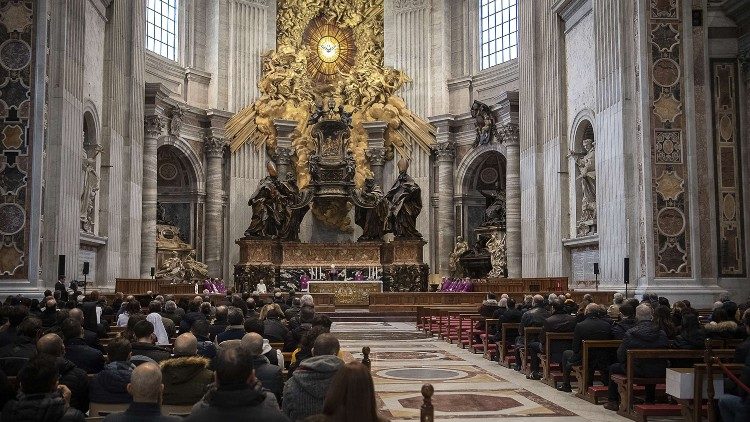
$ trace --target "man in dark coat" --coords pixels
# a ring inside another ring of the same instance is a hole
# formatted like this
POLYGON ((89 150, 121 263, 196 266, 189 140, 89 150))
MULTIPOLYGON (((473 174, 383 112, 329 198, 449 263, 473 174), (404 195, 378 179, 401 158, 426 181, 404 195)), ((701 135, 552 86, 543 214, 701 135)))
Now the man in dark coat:
POLYGON ((105 360, 101 351, 87 345, 83 337, 83 330, 79 321, 71 318, 66 318, 61 325, 61 332, 65 340, 65 357, 69 360, 88 373, 99 373, 103 368, 105 360))
MULTIPOLYGON (((576 320, 575 316, 566 313, 564 303, 556 300, 550 304, 552 314, 544 322, 539 338, 539 342, 531 343, 532 350, 530 355, 531 361, 531 373, 529 378, 537 380, 541 378, 539 371, 540 361, 538 354, 542 352, 546 342, 546 333, 554 332, 561 333, 569 333, 573 332, 576 325, 576 320)), ((561 349, 561 342, 551 343, 550 355, 548 358, 555 362, 559 362, 565 349, 561 349)))
POLYGON ((227 326, 229 325, 227 320, 228 316, 228 310, 227 306, 217 306, 216 309, 215 319, 210 326, 209 331, 209 338, 213 341, 219 333, 225 332, 227 326))
POLYGON ((183 420, 180 417, 163 415, 160 403, 163 389, 162 378, 161 372, 158 365, 151 362, 146 362, 134 369, 131 377, 131 381, 127 387, 133 399, 127 410, 123 412, 109 414, 104 418, 104 422, 139 422, 143 421, 156 422, 179 422, 183 420))
POLYGON ((188 308, 188 312, 181 318, 180 323, 180 327, 179 332, 184 333, 189 332, 192 325, 195 320, 200 319, 205 319, 205 315, 200 312, 200 302, 194 300, 189 303, 188 308))
POLYGON ((57 322, 57 301, 54 299, 50 299, 45 303, 45 307, 41 313, 40 318, 42 322, 42 326, 45 328, 50 328, 54 326, 57 322))
MULTIPOLYGON (((506 302, 507 308, 505 309, 501 307, 497 309, 493 315, 493 319, 498 319, 498 326, 500 330, 503 323, 520 323, 523 313, 521 310, 516 307, 516 301, 511 298, 507 298, 506 302)), ((515 343, 515 340, 518 335, 518 330, 509 330, 507 333, 509 343, 515 343)), ((490 341, 497 342, 501 340, 501 333, 499 332, 490 337, 490 341)))
POLYGON ((264 319, 264 326, 265 338, 274 343, 283 343, 285 340, 289 330, 281 321, 282 315, 281 316, 276 309, 272 309, 268 311, 265 321, 264 319))
POLYGON ((68 317, 79 321, 83 328, 83 335, 82 337, 87 345, 91 347, 99 350, 103 350, 103 347, 99 343, 98 338, 99 336, 97 332, 91 330, 86 328, 87 325, 92 328, 96 328, 88 324, 84 318, 84 314, 82 309, 78 308, 72 308, 68 313, 68 317))
POLYGON ((146 320, 141 320, 134 325, 133 331, 137 341, 131 344, 132 352, 132 356, 136 356, 138 355, 147 357, 157 362, 160 362, 169 358, 171 355, 169 351, 156 345, 156 337, 154 334, 154 327, 152 323, 146 320))
POLYGON ((29 360, 26 366, 19 372, 18 379, 20 387, 20 392, 16 400, 8 401, 2 411, 0 420, 18 422, 84 422, 86 416, 79 410, 70 406, 71 392, 67 387, 59 383, 57 362, 54 357, 44 354, 40 354, 29 360))
POLYGON ((527 311, 522 315, 519 328, 519 334, 516 340, 516 359, 515 370, 521 370, 521 352, 525 340, 529 345, 530 349, 529 353, 534 353, 540 349, 538 335, 534 335, 526 341, 524 334, 525 327, 542 327, 546 318, 548 317, 549 313, 544 307, 544 297, 540 295, 535 295, 532 299, 532 308, 527 311))
POLYGON ((110 341, 107 347, 107 354, 109 362, 105 365, 103 370, 96 375, 92 380, 90 384, 90 398, 92 403, 113 404, 131 403, 132 398, 127 389, 134 367, 129 361, 131 357, 131 344, 126 338, 115 338, 110 341))
POLYGON ((60 384, 65 385, 71 392, 70 405, 84 413, 88 411, 89 407, 89 382, 85 371, 79 368, 72 362, 64 358, 63 355, 65 350, 63 340, 56 334, 46 334, 37 341, 37 347, 38 353, 49 355, 56 359, 60 384))
POLYGON ((257 421, 276 422, 287 422, 288 420, 279 410, 276 400, 270 392, 264 391, 254 374, 251 355, 240 346, 221 347, 215 362, 216 378, 216 385, 193 408, 190 416, 186 418, 183 422, 216 422, 220 421, 247 422, 257 421))
POLYGON ((65 276, 59 276, 58 281, 55 283, 54 290, 60 292, 60 297, 63 302, 67 302, 69 297, 69 296, 66 285, 65 284, 66 279, 65 276))
POLYGON ((197 320, 192 324, 191 333, 196 337, 197 343, 197 355, 212 359, 216 356, 216 344, 209 339, 209 325, 207 320, 197 320))
POLYGON ((314 308, 306 307, 302 307, 299 312, 298 319, 298 324, 288 332, 284 344, 283 351, 288 352, 293 352, 298 347, 303 335, 309 331, 312 326, 312 323, 315 316, 314 308))
POLYGON ((635 317, 635 309, 638 305, 629 300, 620 305, 619 310, 621 315, 621 319, 612 325, 612 339, 623 339, 627 331, 635 326, 636 322, 635 317))
POLYGON ((282 368, 276 365, 272 365, 269 361, 263 354, 263 349, 264 341, 263 337, 256 333, 248 333, 243 337, 241 346, 252 356, 253 364, 256 378, 260 381, 262 386, 274 394, 278 402, 281 403, 281 397, 283 390, 284 382, 282 374, 282 368))
MULTIPOLYGON (((561 391, 568 392, 572 390, 570 384, 570 376, 573 366, 581 362, 582 358, 582 342, 585 340, 607 340, 611 339, 611 324, 602 318, 606 314, 606 310, 602 307, 594 303, 587 305, 584 311, 584 320, 575 325, 572 349, 564 351, 562 356, 563 378, 562 385, 557 388, 561 391)), ((598 361, 605 359, 604 357, 593 356, 591 364, 595 367, 600 366, 601 362, 598 361)), ((579 380, 579 382, 588 382, 588 380, 579 380)))
MULTIPOLYGON (((609 374, 625 374, 627 362, 627 351, 633 349, 664 349, 668 347, 669 340, 665 332, 653 321, 653 309, 647 304, 641 304, 636 309, 636 325, 626 332, 622 343, 617 351, 618 362, 611 365, 609 369, 609 374)), ((635 377, 665 377, 667 362, 663 359, 645 359, 634 362, 635 377)), ((609 398, 605 408, 611 410, 618 410, 620 397, 616 383, 611 382, 609 386, 609 398)), ((655 394, 655 386, 651 385, 646 387, 646 402, 653 402, 655 394)))
POLYGON ((228 324, 225 330, 216 336, 216 343, 219 344, 227 340, 241 340, 245 334, 244 323, 244 317, 242 311, 236 307, 232 307, 228 308, 227 321, 228 324))
POLYGON ((42 328, 42 324, 40 319, 35 317, 28 317, 17 326, 17 334, 12 343, 4 347, 0 348, 0 358, 14 358, 12 359, 3 359, 1 363, 3 371, 9 376, 16 376, 27 360, 37 355, 36 342, 38 335, 42 328))
POLYGON ((174 344, 174 357, 162 361, 160 365, 162 372, 164 386, 163 399, 162 403, 166 405, 192 405, 198 402, 207 391, 209 385, 213 382, 214 374, 208 368, 210 360, 197 354, 197 339, 190 333, 184 333, 176 338, 174 344))

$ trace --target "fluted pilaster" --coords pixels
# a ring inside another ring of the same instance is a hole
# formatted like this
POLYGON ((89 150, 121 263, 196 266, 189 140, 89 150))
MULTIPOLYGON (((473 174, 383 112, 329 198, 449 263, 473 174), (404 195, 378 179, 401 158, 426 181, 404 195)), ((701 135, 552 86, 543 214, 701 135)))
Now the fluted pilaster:
POLYGON ((206 172, 205 243, 204 263, 208 266, 209 276, 214 277, 222 277, 222 264, 223 200, 223 173, 222 164, 226 143, 223 138, 211 135, 207 135, 204 140, 204 147, 206 162, 206 172))
POLYGON ((291 162, 291 158, 294 154, 294 150, 292 148, 292 135, 297 126, 298 122, 289 120, 275 120, 274 123, 277 133, 277 144, 275 152, 274 161, 277 167, 278 174, 281 181, 287 180, 287 173, 292 172, 291 162))
POLYGON ((383 173, 385 162, 386 151, 384 147, 384 132, 387 127, 387 123, 380 121, 371 122, 363 123, 363 127, 367 133, 368 141, 368 148, 366 152, 366 155, 370 164, 370 168, 373 173, 373 177, 377 185, 382 186, 383 184, 383 173))
POLYGON ((455 227, 454 207, 453 203, 454 189, 454 175, 455 145, 454 141, 446 141, 435 144, 434 151, 438 165, 438 178, 439 182, 438 191, 438 221, 439 235, 438 239, 439 253, 438 260, 440 267, 441 274, 445 276, 450 275, 449 264, 449 257, 452 251, 454 243, 455 227))
POLYGON ((521 278, 521 204, 520 175, 520 161, 519 128, 517 124, 509 123, 500 127, 500 134, 506 146, 507 157, 506 168, 506 243, 507 277, 512 278, 521 278))
POLYGON ((156 225, 157 203, 157 156, 158 138, 161 134, 165 126, 165 120, 159 115, 150 115, 145 117, 143 154, 142 213, 141 236, 141 259, 140 272, 142 277, 149 277, 152 267, 156 268, 156 225))

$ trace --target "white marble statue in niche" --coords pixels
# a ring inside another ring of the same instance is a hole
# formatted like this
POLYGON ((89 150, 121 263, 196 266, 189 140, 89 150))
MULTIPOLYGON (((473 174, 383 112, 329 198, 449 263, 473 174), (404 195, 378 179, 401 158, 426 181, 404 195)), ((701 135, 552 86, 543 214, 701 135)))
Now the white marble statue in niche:
POLYGON ((492 268, 487 277, 505 277, 506 275, 507 264, 506 249, 506 233, 499 231, 495 231, 486 245, 490 255, 490 260, 492 268))
POLYGON ((580 193, 579 198, 581 207, 577 222, 577 236, 584 236, 596 233, 597 206, 596 199, 596 179, 595 156, 595 147, 593 139, 587 138, 582 141, 583 150, 579 152, 571 149, 568 156, 574 159, 577 169, 576 179, 580 187, 580 193))
POLYGON ((85 146, 86 155, 83 160, 82 166, 83 176, 83 187, 81 196, 80 213, 81 229, 86 232, 90 233, 94 233, 95 211, 95 202, 97 193, 99 189, 99 177, 97 171, 97 156, 102 152, 103 147, 97 143, 93 145, 85 146))

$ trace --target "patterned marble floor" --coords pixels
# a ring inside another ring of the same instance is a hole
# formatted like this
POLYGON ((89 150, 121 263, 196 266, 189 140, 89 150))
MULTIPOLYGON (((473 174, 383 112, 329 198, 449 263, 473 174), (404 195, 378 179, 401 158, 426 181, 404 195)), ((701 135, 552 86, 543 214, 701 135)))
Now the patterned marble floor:
POLYGON ((427 336, 416 330, 413 323, 395 322, 336 322, 332 330, 340 340, 348 358, 362 359, 361 348, 368 345, 371 349, 372 372, 381 413, 392 421, 419 421, 419 409, 422 403, 421 388, 423 383, 431 383, 436 390, 433 399, 436 420, 455 421, 547 421, 551 422, 624 421, 628 420, 592 404, 556 390, 540 382, 528 380, 522 375, 446 342, 427 336))

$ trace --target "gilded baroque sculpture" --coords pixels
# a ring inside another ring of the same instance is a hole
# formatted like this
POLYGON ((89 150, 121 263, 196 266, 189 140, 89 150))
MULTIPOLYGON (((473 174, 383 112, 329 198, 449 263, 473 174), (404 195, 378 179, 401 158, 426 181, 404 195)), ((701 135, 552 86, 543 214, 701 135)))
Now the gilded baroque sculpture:
POLYGON ((93 233, 94 229, 95 213, 95 201, 97 193, 99 189, 99 177, 97 173, 96 158, 98 154, 102 152, 103 146, 96 144, 87 149, 86 156, 83 160, 82 166, 84 181, 81 197, 80 212, 81 229, 86 232, 93 233))
POLYGON ((460 263, 460 257, 469 251, 470 249, 468 242, 461 236, 457 236, 455 245, 453 251, 450 255, 449 260, 449 269, 452 277, 458 277, 462 276, 463 269, 460 263))
POLYGON ((574 159, 577 169, 576 181, 577 179, 580 189, 580 209, 581 215, 578 216, 577 227, 577 236, 584 236, 596 233, 597 208, 596 197, 596 179, 595 156, 595 147, 593 139, 584 139, 582 142, 583 150, 579 152, 572 149, 569 152, 568 156, 574 159))
POLYGON ((177 251, 173 251, 170 257, 166 258, 163 262, 161 267, 156 273, 156 278, 164 278, 174 280, 180 280, 184 279, 185 271, 183 267, 182 262, 177 251))
POLYGON ((505 277, 506 275, 507 262, 506 257, 506 234, 500 231, 496 231, 491 236, 490 240, 487 242, 486 247, 489 252, 492 269, 486 277, 505 277))
MULTIPOLYGON (((314 136, 313 126, 336 106, 343 122, 352 129, 344 146, 352 155, 349 171, 353 170, 355 187, 361 189, 367 179, 373 177, 368 158, 368 136, 363 124, 380 120, 388 124, 383 135, 386 160, 392 160, 396 151, 402 156, 408 156, 413 148, 429 149, 434 142, 435 128, 409 110, 403 100, 394 94, 410 79, 402 72, 383 64, 383 0, 280 0, 277 5, 277 48, 263 56, 262 78, 259 84, 260 96, 256 102, 235 114, 226 125, 227 138, 231 139, 230 151, 234 153, 248 142, 271 153, 276 150, 276 131, 273 120, 282 119, 298 122, 292 135, 293 165, 299 190, 304 190, 315 178, 313 171, 320 165, 313 160, 319 139, 314 136)), ((311 205, 316 218, 324 216, 342 226, 348 208, 338 204, 322 210, 315 209, 323 205, 317 201, 311 205), (331 213, 342 214, 335 217, 331 213)), ((339 142, 333 137, 331 144, 339 142)))

